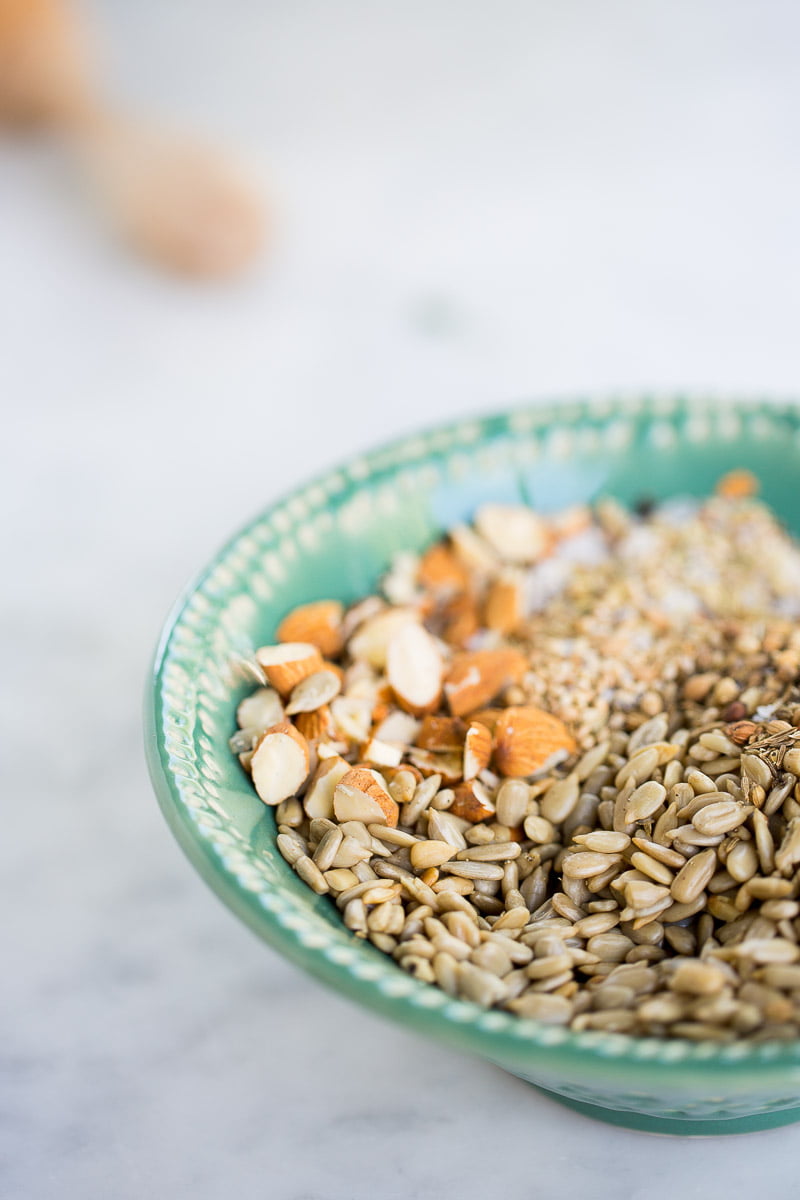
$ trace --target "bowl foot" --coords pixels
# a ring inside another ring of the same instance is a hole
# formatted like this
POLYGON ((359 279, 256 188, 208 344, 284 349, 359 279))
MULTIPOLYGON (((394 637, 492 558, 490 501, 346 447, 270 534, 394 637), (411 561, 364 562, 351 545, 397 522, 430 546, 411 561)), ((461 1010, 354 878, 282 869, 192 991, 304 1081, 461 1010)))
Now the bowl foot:
POLYGON ((642 1132, 671 1136, 692 1136, 697 1137, 747 1133, 767 1130, 800 1121, 800 1107, 796 1107, 741 1117, 713 1119, 670 1118, 640 1114, 633 1111, 618 1110, 578 1101, 541 1087, 534 1085, 542 1095, 584 1116, 611 1124, 642 1132))

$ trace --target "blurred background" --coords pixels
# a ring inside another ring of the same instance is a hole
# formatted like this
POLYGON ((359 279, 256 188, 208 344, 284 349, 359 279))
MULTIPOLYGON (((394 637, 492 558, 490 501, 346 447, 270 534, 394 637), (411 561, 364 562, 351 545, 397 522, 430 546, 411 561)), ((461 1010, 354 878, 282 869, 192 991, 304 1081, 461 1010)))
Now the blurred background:
MULTIPOLYGON (((75 10, 95 45, 98 89, 109 112, 184 132, 245 167, 243 219, 259 226, 236 271, 199 279, 138 253, 109 219, 135 188, 114 155, 121 143, 105 117, 0 133, 0 395, 6 420, 2 473, 6 574, 2 595, 5 831, 2 876, 13 904, 0 1009, 7 1028, 13 1084, 3 1179, 10 1197, 67 1196, 217 1195, 224 1181, 265 1169, 278 1145, 301 1145, 318 1127, 295 1077, 308 1024, 334 1023, 338 1033, 318 1102, 345 1115, 324 1169, 312 1155, 274 1185, 274 1199, 363 1195, 347 1164, 378 1110, 389 1196, 453 1195, 431 1158, 436 1136, 471 1138, 449 1099, 453 1087, 475 1088, 480 1119, 503 1116, 497 1136, 514 1187, 517 1138, 534 1136, 525 1112, 535 1111, 543 1148, 557 1128, 566 1175, 553 1176, 548 1197, 573 1196, 582 1184, 572 1150, 588 1145, 617 1172, 620 1141, 530 1096, 524 1087, 373 1021, 294 973, 234 922, 181 860, 150 796, 140 750, 139 702, 158 629, 180 587, 237 525, 286 489, 374 442, 450 417, 532 399, 643 388, 796 395, 800 378, 797 108, 800 11, 793 3, 468 2, 324 3, 320 0, 84 0, 75 10), (281 1030, 284 1051, 259 1059, 266 1012, 281 1030), (394 1082, 389 1112, 372 1066, 379 1060, 394 1082), (415 1134, 420 1166, 407 1162, 408 1131, 415 1134)), ((704 1169, 696 1144, 675 1165, 665 1196, 771 1178, 755 1149, 780 1133, 747 1142, 727 1160, 731 1178, 704 1169)), ((649 1144, 619 1131, 629 1153, 649 1144)), ((465 1167, 459 1196, 478 1185, 465 1167)))

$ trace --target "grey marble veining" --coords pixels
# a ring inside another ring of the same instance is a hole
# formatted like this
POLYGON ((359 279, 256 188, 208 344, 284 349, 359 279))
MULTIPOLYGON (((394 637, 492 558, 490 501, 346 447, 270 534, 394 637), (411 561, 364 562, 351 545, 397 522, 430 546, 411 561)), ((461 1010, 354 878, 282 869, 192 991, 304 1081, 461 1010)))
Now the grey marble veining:
POLYGON ((99 232, 56 149, 0 142, 0 389, 7 426, 3 455, 2 724, 0 1196, 9 1200, 124 1200, 262 1195, 273 1200, 465 1200, 501 1196, 562 1200, 685 1200, 787 1191, 794 1179, 799 1130, 678 1144, 605 1127, 572 1115, 496 1069, 419 1040, 345 1003, 279 959, 224 910, 182 858, 155 807, 142 760, 139 701, 158 628, 180 587, 236 525, 290 485, 372 443, 431 421, 536 394, 672 385, 798 392, 800 357, 796 335, 800 182, 793 124, 800 95, 793 54, 800 23, 791 4, 506 4, 308 5, 93 0, 119 92, 250 145, 277 197, 273 259, 236 284, 198 290, 161 278, 129 259, 99 232))

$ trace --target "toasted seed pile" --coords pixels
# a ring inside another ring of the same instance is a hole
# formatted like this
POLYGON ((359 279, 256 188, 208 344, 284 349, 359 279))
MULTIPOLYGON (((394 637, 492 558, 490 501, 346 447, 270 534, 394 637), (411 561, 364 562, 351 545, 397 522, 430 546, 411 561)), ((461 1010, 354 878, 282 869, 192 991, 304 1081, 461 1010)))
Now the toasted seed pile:
POLYGON ((400 555, 377 594, 348 609, 327 599, 293 610, 278 629, 278 643, 255 652, 264 685, 241 703, 233 746, 263 802, 276 806, 279 851, 310 889, 332 897, 354 936, 367 938, 405 970, 455 996, 570 1028, 721 1041, 800 1037, 800 548, 752 493, 752 481, 740 471, 720 482, 716 495, 701 504, 671 502, 640 516, 609 502, 544 517, 524 507, 488 505, 420 556, 400 555))

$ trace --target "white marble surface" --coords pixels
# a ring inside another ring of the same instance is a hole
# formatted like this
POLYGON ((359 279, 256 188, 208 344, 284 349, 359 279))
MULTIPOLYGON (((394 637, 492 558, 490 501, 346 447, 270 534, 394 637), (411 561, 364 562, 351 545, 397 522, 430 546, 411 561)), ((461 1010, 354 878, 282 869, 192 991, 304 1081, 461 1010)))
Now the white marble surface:
POLYGON ((111 75, 119 92, 248 146, 277 200, 273 257, 240 283, 193 291, 129 261, 96 228, 64 163, 52 148, 0 144, 0 392, 7 424, 1 480, 6 529, 2 596, 3 838, 1 1195, 9 1200, 249 1196, 286 1200, 524 1197, 635 1200, 791 1193, 800 1129, 679 1145, 593 1124, 551 1104, 514 1079, 386 1025, 321 989, 256 941, 207 891, 174 846, 150 793, 140 750, 140 694, 158 626, 179 588, 236 524, 291 484, 368 444, 430 421, 535 395, 651 385, 797 393, 800 382, 797 113, 797 6, 786 4, 369 3, 95 0, 90 6, 110 45, 111 75))

